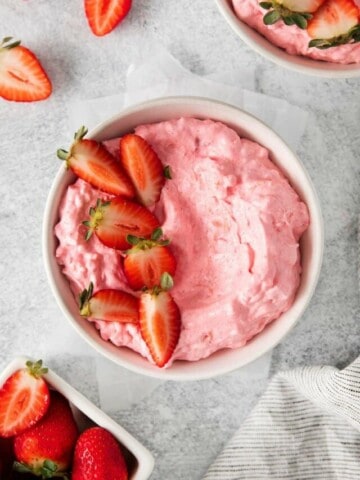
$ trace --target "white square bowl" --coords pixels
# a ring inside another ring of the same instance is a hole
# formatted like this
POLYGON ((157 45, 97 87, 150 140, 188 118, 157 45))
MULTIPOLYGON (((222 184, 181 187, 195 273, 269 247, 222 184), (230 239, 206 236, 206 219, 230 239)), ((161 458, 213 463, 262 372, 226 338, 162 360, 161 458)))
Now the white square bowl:
MULTIPOLYGON (((154 460, 150 452, 131 435, 102 411, 69 384, 55 373, 49 369, 48 373, 43 376, 48 385, 63 395, 69 402, 73 412, 76 423, 81 431, 92 426, 95 424, 111 432, 125 450, 125 457, 129 472, 129 480, 148 480, 152 472, 154 465, 154 460)), ((0 388, 15 371, 25 367, 26 362, 33 359, 22 357, 17 357, 10 363, 0 375, 0 388)))

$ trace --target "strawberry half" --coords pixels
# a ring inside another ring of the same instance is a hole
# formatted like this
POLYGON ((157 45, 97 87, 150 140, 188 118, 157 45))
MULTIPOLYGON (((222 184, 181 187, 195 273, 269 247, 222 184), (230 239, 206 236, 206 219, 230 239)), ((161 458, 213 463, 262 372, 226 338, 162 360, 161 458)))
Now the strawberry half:
POLYGON ((132 0, 85 0, 84 4, 86 16, 90 27, 94 34, 98 36, 104 36, 110 32, 124 19, 131 9, 132 4, 132 0))
POLYGON ((164 168, 160 160, 155 152, 147 142, 140 136, 133 134, 128 134, 121 138, 120 143, 120 161, 135 187, 137 197, 142 204, 149 206, 154 204, 159 200, 162 188, 165 182, 164 168))
POLYGON ((326 49, 331 47, 349 43, 360 42, 360 10, 353 0, 327 0, 315 14, 309 23, 307 30, 309 35, 313 40, 309 42, 309 47, 314 47, 322 49, 326 49))
POLYGON ((7 379, 0 391, 0 437, 9 437, 20 433, 31 427, 39 421, 45 414, 49 407, 50 398, 48 386, 42 376, 43 374, 47 373, 47 368, 43 368, 41 359, 35 363, 28 361, 25 368, 17 371, 7 379))
POLYGON ((259 3, 261 7, 269 11, 264 16, 263 20, 266 25, 271 25, 281 20, 287 25, 296 25, 302 29, 306 29, 308 20, 312 18, 312 13, 316 11, 326 0, 273 0, 271 1, 264 1, 259 3))
POLYGON ((127 241, 134 246, 126 252, 126 256, 124 260, 124 272, 130 287, 134 290, 139 290, 144 287, 151 288, 156 286, 160 286, 161 278, 163 273, 167 272, 173 277, 176 269, 176 261, 174 256, 168 247, 169 240, 160 240, 163 231, 159 228, 153 232, 151 239, 146 239, 128 235, 127 241))
POLYGON ((115 195, 120 195, 131 198, 135 196, 135 191, 131 182, 117 160, 113 157, 103 145, 93 140, 85 139, 84 138, 88 131, 83 125, 75 134, 74 141, 71 146, 69 152, 62 149, 57 149, 57 155, 61 160, 65 160, 67 168, 70 168, 76 175, 100 190, 115 195))
POLYGON ((94 427, 84 431, 80 436, 77 441, 74 455, 71 480, 128 480, 128 476, 127 467, 119 444, 113 435, 102 427, 94 427))
POLYGON ((93 294, 93 283, 91 282, 88 289, 86 289, 79 295, 80 313, 83 316, 111 322, 128 323, 138 323, 139 317, 138 313, 139 299, 130 294, 119 290, 109 289, 100 290, 93 294))
POLYGON ((12 37, 5 37, 0 44, 0 97, 10 101, 25 102, 39 101, 48 98, 52 91, 52 85, 47 75, 36 56, 28 49, 20 45, 20 41, 13 41, 12 37))
POLYGON ((17 471, 27 473, 32 473, 43 478, 64 477, 64 472, 70 468, 73 453, 78 435, 78 429, 72 414, 68 401, 57 392, 51 390, 51 398, 49 410, 43 418, 34 426, 16 437, 14 441, 14 449, 16 460, 14 467, 17 471))
POLYGON ((162 367, 169 361, 174 351, 179 340, 181 327, 181 317, 179 309, 177 305, 167 289, 171 288, 172 284, 171 276, 165 273, 162 277, 161 288, 157 287, 141 294, 139 311, 140 327, 141 335, 148 347, 152 358, 157 366, 162 367))
POLYGON ((95 208, 89 208, 90 220, 82 222, 88 229, 85 237, 88 241, 94 232, 101 242, 108 247, 122 250, 128 248, 127 235, 134 235, 144 237, 148 236, 159 226, 159 222, 153 214, 143 206, 120 197, 116 197, 109 201, 103 202, 98 198, 95 208))

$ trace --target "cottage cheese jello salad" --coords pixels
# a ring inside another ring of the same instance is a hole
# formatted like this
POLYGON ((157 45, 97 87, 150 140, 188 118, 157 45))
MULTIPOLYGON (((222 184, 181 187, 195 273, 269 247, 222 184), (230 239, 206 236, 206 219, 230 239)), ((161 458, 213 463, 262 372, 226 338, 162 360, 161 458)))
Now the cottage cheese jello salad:
POLYGON ((79 310, 98 330, 102 338, 118 346, 131 348, 159 367, 168 367, 175 360, 197 361, 221 349, 241 347, 292 306, 300 282, 301 264, 299 240, 310 224, 308 210, 279 168, 270 160, 268 151, 257 143, 241 137, 232 129, 220 122, 190 118, 176 118, 171 120, 137 126, 134 132, 101 144, 86 138, 86 128, 79 129, 69 150, 59 150, 58 154, 79 178, 67 188, 60 205, 59 220, 55 228, 58 243, 56 258, 70 284, 74 296, 79 299, 79 310))
POLYGON ((356 0, 272 0, 268 1, 252 0, 232 0, 235 13, 240 19, 265 37, 272 43, 292 55, 299 55, 322 61, 344 64, 360 63, 360 3, 356 0))

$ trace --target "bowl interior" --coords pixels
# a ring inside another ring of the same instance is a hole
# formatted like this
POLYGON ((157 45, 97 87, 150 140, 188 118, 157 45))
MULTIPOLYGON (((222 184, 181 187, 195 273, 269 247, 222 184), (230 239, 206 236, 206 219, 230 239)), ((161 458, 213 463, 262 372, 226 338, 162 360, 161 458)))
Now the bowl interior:
POLYGON ((307 203, 310 213, 311 223, 301 242, 303 273, 300 287, 293 305, 290 309, 242 348, 233 350, 222 350, 205 359, 196 362, 176 361, 169 369, 160 369, 152 365, 138 354, 127 348, 119 348, 103 340, 92 324, 78 314, 78 306, 70 290, 68 283, 55 259, 57 240, 53 232, 59 217, 59 204, 67 186, 75 180, 73 174, 61 167, 55 180, 48 198, 44 219, 43 244, 45 265, 50 283, 59 305, 76 330, 98 351, 116 363, 139 373, 164 379, 191 380, 210 377, 224 373, 247 364, 275 346, 292 327, 303 312, 316 286, 321 265, 323 245, 323 231, 321 214, 318 200, 310 180, 300 162, 283 141, 267 126, 250 115, 238 109, 222 103, 209 100, 189 97, 179 97, 152 101, 130 109, 102 124, 91 133, 91 137, 99 141, 120 136, 131 131, 140 124, 156 122, 181 117, 195 117, 201 119, 211 119, 223 122, 235 130, 240 135, 260 143, 269 150, 273 161, 281 168, 301 197, 307 203))
POLYGON ((355 64, 345 65, 327 62, 313 60, 306 57, 291 55, 273 44, 260 34, 248 26, 237 17, 232 6, 232 0, 215 0, 221 13, 233 29, 242 39, 247 44, 258 53, 279 65, 302 73, 324 77, 339 78, 348 78, 360 76, 360 64, 355 64))

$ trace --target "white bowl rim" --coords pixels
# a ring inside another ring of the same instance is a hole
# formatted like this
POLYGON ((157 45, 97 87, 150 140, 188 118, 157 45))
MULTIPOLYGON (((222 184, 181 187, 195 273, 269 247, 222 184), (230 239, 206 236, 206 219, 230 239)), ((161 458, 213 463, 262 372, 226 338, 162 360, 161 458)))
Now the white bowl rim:
MULTIPOLYGON (((138 466, 136 472, 128 480, 148 480, 154 468, 154 459, 150 452, 136 439, 120 425, 73 387, 44 363, 48 371, 43 377, 46 381, 60 393, 73 405, 80 411, 97 424, 101 423, 101 426, 111 432, 122 445, 136 458, 138 466)), ((34 359, 24 356, 16 356, 0 373, 0 388, 6 380, 16 371, 25 367, 27 361, 34 361, 34 359)))
POLYGON ((360 76, 360 64, 339 64, 315 60, 302 56, 291 55, 273 44, 259 33, 249 27, 237 17, 229 4, 229 0, 215 0, 219 10, 233 30, 249 47, 267 59, 280 66, 304 74, 326 78, 354 78, 360 76), (250 29, 255 35, 254 36, 266 41, 268 48, 266 48, 261 44, 264 42, 255 40, 247 33, 250 29))
MULTIPOLYGON (((124 116, 140 112, 145 108, 154 108, 168 104, 181 104, 188 102, 199 105, 210 104, 234 111, 245 120, 259 125, 283 144, 292 160, 297 163, 306 178, 311 191, 314 208, 316 215, 317 229, 316 244, 317 254, 314 261, 314 273, 308 295, 301 308, 295 320, 291 321, 285 332, 278 338, 272 340, 255 354, 249 356, 249 360, 244 363, 224 366, 205 373, 192 373, 188 370, 184 372, 173 372, 172 367, 161 369, 155 367, 148 369, 136 365, 115 355, 93 338, 77 323, 61 295, 60 289, 54 280, 51 269, 51 256, 49 247, 50 229, 50 222, 53 200, 66 172, 63 166, 59 168, 49 192, 44 212, 42 233, 43 259, 47 276, 51 289, 62 312, 81 337, 99 353, 120 366, 137 373, 162 380, 191 381, 208 379, 231 372, 254 361, 272 349, 285 338, 302 316, 312 297, 319 279, 322 264, 324 247, 324 227, 320 204, 318 197, 312 182, 301 161, 283 139, 261 120, 249 113, 239 108, 224 102, 203 97, 187 96, 173 96, 171 97, 163 97, 143 102, 125 109, 102 122, 88 133, 87 138, 94 138, 105 128, 124 116)), ((178 361, 189 365, 204 362, 215 354, 195 362, 178 361)), ((230 348, 223 350, 231 352, 230 348)))

